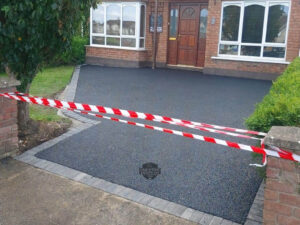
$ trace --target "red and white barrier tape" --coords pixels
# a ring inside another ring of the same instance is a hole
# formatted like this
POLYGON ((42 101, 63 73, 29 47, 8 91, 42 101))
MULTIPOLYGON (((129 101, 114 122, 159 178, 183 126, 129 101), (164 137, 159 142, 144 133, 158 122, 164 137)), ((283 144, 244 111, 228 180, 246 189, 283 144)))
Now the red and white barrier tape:
MULTIPOLYGON (((167 133, 181 136, 198 140, 212 143, 243 150, 258 153, 263 155, 265 160, 265 157, 267 155, 299 162, 300 162, 300 156, 280 149, 271 150, 263 148, 241 144, 236 142, 227 141, 215 138, 184 132, 150 125, 128 121, 116 118, 101 115, 92 113, 85 111, 84 106, 82 106, 86 104, 81 104, 83 109, 81 110, 77 109, 76 103, 72 103, 71 105, 75 104, 76 108, 74 106, 69 108, 69 102, 67 106, 65 102, 61 102, 63 101, 42 98, 26 96, 21 96, 18 94, 3 93, 5 94, 0 94, 2 96, 21 101, 29 102, 30 103, 44 105, 50 107, 67 109, 73 111, 98 117, 114 121, 128 124, 167 133)), ((90 107, 85 107, 91 111, 92 111, 90 107)), ((264 166, 266 162, 264 159, 264 166)), ((170 122, 169 120, 164 122, 170 122)), ((257 166, 257 164, 252 164, 257 166)), ((263 147, 263 141, 262 144, 263 147)))
POLYGON ((5 97, 10 97, 14 96, 14 99, 35 104, 48 105, 52 107, 59 107, 75 109, 89 111, 97 113, 102 113, 116 115, 131 118, 148 120, 150 121, 176 123, 177 125, 182 124, 183 126, 190 125, 207 128, 214 129, 223 130, 229 132, 233 132, 249 134, 254 135, 265 136, 266 133, 248 130, 228 127, 197 122, 185 120, 163 116, 147 113, 138 112, 134 111, 121 109, 117 108, 113 108, 96 105, 86 104, 56 100, 49 99, 37 97, 33 97, 17 92, 12 93, 5 93, 1 95, 5 97))

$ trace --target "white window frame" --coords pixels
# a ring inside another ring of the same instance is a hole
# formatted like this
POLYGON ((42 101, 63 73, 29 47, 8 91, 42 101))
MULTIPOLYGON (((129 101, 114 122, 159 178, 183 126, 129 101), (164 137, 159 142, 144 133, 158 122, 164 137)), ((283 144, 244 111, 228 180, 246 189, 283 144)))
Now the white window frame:
POLYGON ((93 19, 92 15, 93 11, 93 8, 90 9, 90 46, 98 47, 113 48, 117 49, 138 50, 145 50, 146 26, 144 30, 144 37, 140 37, 140 28, 141 6, 143 5, 145 8, 145 27, 146 25, 146 4, 145 4, 141 2, 103 2, 99 4, 98 5, 98 6, 102 6, 104 9, 104 32, 103 34, 97 33, 93 33, 93 19), (106 10, 109 5, 116 5, 120 6, 121 11, 120 14, 120 35, 107 35, 106 32, 106 10), (126 6, 134 6, 136 10, 135 21, 135 35, 123 35, 122 33, 123 19, 122 15, 123 13, 123 7, 125 7, 126 6), (122 40, 122 38, 131 38, 136 40, 136 47, 127 47, 121 46, 122 40), (109 37, 120 38, 120 45, 118 46, 107 45, 106 42, 106 38, 109 37), (103 37, 104 39, 104 45, 97 44, 93 44, 92 39, 94 37, 103 37), (140 45, 140 40, 144 38, 144 47, 139 47, 140 45))
POLYGON ((249 0, 245 1, 230 1, 222 2, 221 16, 220 25, 219 36, 218 53, 218 57, 211 57, 216 59, 219 58, 237 60, 245 61, 266 62, 286 62, 287 46, 288 35, 289 29, 289 23, 290 19, 291 5, 290 0, 249 0), (261 5, 265 7, 264 21, 263 28, 262 43, 242 43, 243 24, 244 16, 244 11, 245 7, 250 5, 261 5), (274 43, 266 42, 266 37, 268 18, 269 7, 274 5, 285 5, 289 7, 287 22, 287 27, 285 37, 285 43, 274 43), (223 11, 226 6, 232 6, 240 6, 240 17, 239 26, 238 41, 225 41, 221 40, 222 35, 223 11), (283 58, 268 57, 264 57, 263 54, 264 47, 285 47, 285 54, 283 58), (241 45, 246 46, 257 46, 261 47, 260 56, 245 56, 241 55, 241 45), (238 45, 238 55, 220 54, 220 44, 229 45, 238 45))

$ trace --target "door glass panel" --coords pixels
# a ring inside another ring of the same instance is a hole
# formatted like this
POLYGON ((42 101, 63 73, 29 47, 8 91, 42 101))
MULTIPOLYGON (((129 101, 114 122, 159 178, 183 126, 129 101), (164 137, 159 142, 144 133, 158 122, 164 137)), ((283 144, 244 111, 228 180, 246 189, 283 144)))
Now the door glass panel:
POLYGON ((224 7, 223 14, 222 27, 222 31, 221 40, 226 41, 237 41, 238 39, 239 24, 240 18, 240 8, 241 7, 232 5, 233 6, 228 6, 224 7))
POLYGON ((251 5, 245 7, 244 17, 243 26, 242 42, 245 43, 262 43, 263 26, 264 21, 265 7, 260 5, 251 5))
POLYGON ((113 4, 108 6, 107 5, 106 12, 106 20, 107 18, 106 25, 106 29, 107 35, 120 35, 120 23, 121 7, 118 5, 113 4))
POLYGON ((171 9, 170 12, 170 21, 169 36, 172 37, 176 37, 177 35, 178 19, 178 9, 171 9))
POLYGON ((199 34, 199 38, 206 38, 207 21, 208 12, 209 11, 205 8, 203 8, 200 13, 200 21, 199 34))
POLYGON ((181 15, 181 18, 187 19, 191 19, 195 18, 196 14, 195 9, 191 7, 188 7, 184 9, 181 15))
POLYGON ((274 5, 269 8, 268 20, 267 27, 266 42, 279 43, 285 43, 286 32, 287 28, 287 23, 289 7, 288 6, 280 5, 274 5))

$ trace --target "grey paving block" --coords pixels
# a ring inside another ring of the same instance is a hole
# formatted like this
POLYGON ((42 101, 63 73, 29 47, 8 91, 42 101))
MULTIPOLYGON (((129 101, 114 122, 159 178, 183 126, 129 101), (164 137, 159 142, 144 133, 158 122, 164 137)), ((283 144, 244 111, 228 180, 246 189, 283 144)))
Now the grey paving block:
POLYGON ((180 217, 187 208, 187 207, 171 202, 165 207, 164 211, 169 213, 180 217))
POLYGON ((182 213, 181 217, 185 219, 189 220, 192 215, 193 214, 195 210, 191 209, 192 208, 188 208, 182 213))
POLYGON ((39 152, 45 149, 43 148, 39 145, 40 146, 37 146, 25 152, 26 153, 32 155, 34 155, 39 152))
POLYGON ((220 225, 223 219, 219 217, 213 216, 213 217, 209 225, 220 225))
POLYGON ((255 221, 251 220, 247 220, 244 225, 262 225, 262 223, 260 222, 255 221))
POLYGON ((64 167, 63 171, 62 169, 60 176, 61 175, 65 177, 71 179, 75 179, 73 178, 77 176, 81 173, 79 171, 71 169, 72 168, 64 167))
POLYGON ((119 195, 119 193, 125 190, 125 187, 120 185, 114 184, 113 185, 114 187, 111 192, 112 194, 119 195))
POLYGON ((44 169, 45 168, 47 167, 45 166, 48 166, 50 162, 46 160, 41 159, 37 161, 33 164, 35 167, 36 167, 44 169))
POLYGON ((98 181, 99 181, 99 179, 91 176, 87 176, 89 177, 84 177, 80 182, 89 186, 90 186, 94 183, 98 181))
POLYGON ((147 205, 152 208, 160 210, 165 211, 165 209, 170 202, 159 198, 153 197, 155 198, 151 200, 147 205))
POLYGON ((83 179, 85 176, 90 176, 88 174, 80 172, 75 178, 74 176, 74 180, 77 181, 79 181, 83 179))
POLYGON ((201 225, 209 225, 211 222, 213 218, 213 216, 212 215, 204 214, 203 217, 200 222, 201 225))
POLYGON ((92 184, 91 186, 93 186, 102 190, 109 193, 113 194, 114 190, 117 189, 117 185, 114 184, 103 180, 98 180, 97 182, 92 184))
POLYGON ((253 213, 251 213, 249 214, 247 219, 253 220, 258 222, 262 222, 263 220, 263 216, 261 212, 261 215, 256 215, 253 213))
POLYGON ((260 206, 253 205, 250 210, 249 214, 248 215, 250 214, 253 215, 261 216, 262 218, 263 212, 263 207, 258 207, 260 206))
POLYGON ((154 197, 147 194, 143 194, 139 199, 138 198, 136 202, 140 203, 141 204, 146 205, 152 200, 153 200, 154 197))
POLYGON ((91 175, 87 175, 87 176, 82 177, 78 182, 88 185, 89 181, 91 181, 92 176, 91 175))
POLYGON ((16 159, 24 162, 32 160, 33 156, 31 155, 26 154, 22 154, 20 155, 15 157, 16 159))
POLYGON ((125 187, 122 188, 122 189, 117 192, 117 196, 118 195, 121 197, 127 198, 128 194, 132 191, 133 191, 135 190, 125 187))
POLYGON ((190 217, 190 220, 198 223, 200 222, 204 215, 204 213, 199 211, 194 211, 190 217))
POLYGON ((232 225, 233 223, 234 222, 224 219, 221 224, 222 225, 232 225))
POLYGON ((65 171, 65 167, 61 165, 54 163, 49 166, 45 168, 48 170, 46 171, 50 171, 48 172, 54 173, 61 176, 64 176, 65 171))
MULTIPOLYGON (((142 200, 143 202, 146 198, 147 200, 147 195, 141 192, 131 189, 126 195, 125 197, 128 199, 139 203, 142 204, 142 200)), ((147 203, 147 201, 144 202, 147 203)))

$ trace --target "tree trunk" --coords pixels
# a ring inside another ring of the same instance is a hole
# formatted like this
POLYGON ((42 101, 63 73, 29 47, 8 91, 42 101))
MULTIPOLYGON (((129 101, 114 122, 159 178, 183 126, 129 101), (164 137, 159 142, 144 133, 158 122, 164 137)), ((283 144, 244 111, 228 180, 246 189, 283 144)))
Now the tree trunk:
MULTIPOLYGON (((28 123, 29 119, 30 121, 29 112, 29 104, 26 102, 24 102, 18 101, 18 122, 19 130, 22 131, 26 131, 28 123)), ((27 86, 24 93, 28 94, 29 92, 30 84, 27 84, 27 86)))
MULTIPOLYGON (((27 125, 29 120, 30 120, 29 113, 29 104, 25 102, 18 101, 17 105, 18 109, 18 122, 19 130, 24 131, 27 129, 27 125)), ((6 64, 5 69, 5 70, 7 74, 10 78, 11 79, 16 79, 16 78, 15 74, 11 71, 9 67, 6 64)), ((29 92, 30 84, 27 84, 25 89, 24 92, 28 94, 29 92)))

